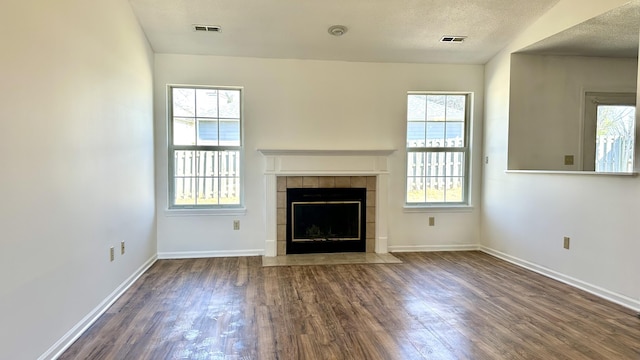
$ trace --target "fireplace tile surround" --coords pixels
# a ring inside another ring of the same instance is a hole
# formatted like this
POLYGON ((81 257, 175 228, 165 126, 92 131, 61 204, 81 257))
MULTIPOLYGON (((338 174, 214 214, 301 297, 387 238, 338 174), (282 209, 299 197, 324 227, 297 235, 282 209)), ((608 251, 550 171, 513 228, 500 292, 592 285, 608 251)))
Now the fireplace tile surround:
POLYGON ((374 252, 375 242, 375 218, 376 176, 277 176, 277 256, 286 255, 286 227, 288 226, 286 212, 286 190, 293 188, 367 188, 366 227, 366 252, 370 253, 374 252))
POLYGON ((258 149, 264 157, 264 162, 266 209, 265 208, 266 224, 265 255, 269 257, 286 254, 286 188, 340 188, 361 187, 367 189, 367 226, 366 252, 387 253, 387 240, 388 172, 388 157, 396 150, 291 150, 258 149))

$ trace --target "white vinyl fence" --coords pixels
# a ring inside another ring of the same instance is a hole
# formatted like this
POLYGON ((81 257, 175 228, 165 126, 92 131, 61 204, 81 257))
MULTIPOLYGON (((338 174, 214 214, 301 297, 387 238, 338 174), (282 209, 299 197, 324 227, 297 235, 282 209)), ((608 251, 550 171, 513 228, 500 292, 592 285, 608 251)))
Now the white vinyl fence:
MULTIPOLYGON (((465 166, 465 155, 464 151, 456 150, 444 152, 408 152, 407 172, 408 185, 407 192, 423 192, 429 189, 443 191, 447 189, 460 189, 464 186, 465 166)), ((409 148, 414 147, 442 147, 441 140, 430 140, 426 141, 422 140, 409 143, 409 148)), ((464 143, 462 138, 456 138, 446 141, 446 147, 462 147, 464 143)))
POLYGON ((240 179, 240 162, 238 151, 203 151, 181 150, 174 152, 174 170, 175 186, 174 191, 176 204, 222 204, 239 203, 240 179))
POLYGON ((633 136, 607 136, 596 136, 596 157, 595 172, 633 172, 634 152, 634 140, 633 136))

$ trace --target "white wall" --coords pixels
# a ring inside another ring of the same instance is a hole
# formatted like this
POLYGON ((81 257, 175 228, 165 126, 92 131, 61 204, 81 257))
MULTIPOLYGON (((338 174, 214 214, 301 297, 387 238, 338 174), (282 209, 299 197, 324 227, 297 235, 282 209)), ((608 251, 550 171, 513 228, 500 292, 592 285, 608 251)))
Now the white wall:
POLYGON ((483 193, 481 231, 482 243, 489 251, 605 296, 634 308, 640 308, 640 269, 637 215, 640 211, 640 180, 636 177, 621 177, 597 175, 581 175, 506 173, 509 102, 510 53, 541 39, 625 3, 625 1, 561 0, 556 7, 517 37, 506 49, 487 64, 485 71, 486 104, 484 136, 484 150, 490 161, 483 169, 483 193), (562 248, 564 235, 571 237, 571 250, 562 248))
POLYGON ((567 56, 549 56, 522 54, 513 54, 511 60, 511 79, 508 168, 518 170, 560 170, 569 171, 582 169, 581 151, 582 145, 584 98, 586 92, 635 92, 638 66, 638 59, 567 56), (564 155, 574 155, 574 165, 564 165, 564 155))
POLYGON ((70 340, 68 332, 142 266, 156 254, 152 119, 152 54, 126 0, 104 0, 88 1, 4 0, 0 5, 0 75, 1 79, 0 104, 2 115, 0 122, 0 243, 0 358, 16 360, 51 356, 64 345, 58 341, 70 340), (108 253, 109 246, 118 247, 121 239, 127 242, 127 252, 110 263, 108 253))
MULTIPOLYGON (((403 213, 404 198, 406 93, 411 90, 468 91, 475 92, 474 125, 474 144, 480 149, 483 96, 483 66, 394 64, 240 58, 155 54, 155 100, 158 233, 159 256, 206 256, 263 253, 265 244, 265 192, 263 158, 255 149, 261 148, 282 149, 399 149, 391 158, 389 217, 389 246, 427 249, 435 245, 478 244, 478 209, 465 213, 436 213, 436 227, 426 226, 426 213, 403 213), (167 213, 166 84, 244 86, 245 182, 246 214, 241 216, 173 216, 167 213), (241 229, 233 232, 232 219, 241 219, 241 229)), ((474 190, 473 199, 476 206, 479 200, 480 152, 473 157, 474 190)))

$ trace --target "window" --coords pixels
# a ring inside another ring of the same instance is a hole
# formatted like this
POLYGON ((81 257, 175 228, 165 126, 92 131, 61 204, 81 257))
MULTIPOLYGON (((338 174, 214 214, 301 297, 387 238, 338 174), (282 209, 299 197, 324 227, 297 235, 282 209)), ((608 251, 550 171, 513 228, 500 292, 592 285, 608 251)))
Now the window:
POLYGON ((242 112, 242 91, 238 88, 175 87, 169 87, 169 208, 220 207, 238 207, 241 203, 241 160, 242 138, 241 134, 242 112))
POLYGON ((583 169, 588 171, 603 172, 633 172, 634 162, 635 136, 635 109, 636 95, 632 93, 597 93, 587 92, 585 96, 585 117, 583 146, 584 150, 583 161, 583 169))
POLYGON ((407 109, 407 175, 406 204, 411 205, 468 205, 468 180, 469 148, 468 143, 470 94, 409 93, 407 109))

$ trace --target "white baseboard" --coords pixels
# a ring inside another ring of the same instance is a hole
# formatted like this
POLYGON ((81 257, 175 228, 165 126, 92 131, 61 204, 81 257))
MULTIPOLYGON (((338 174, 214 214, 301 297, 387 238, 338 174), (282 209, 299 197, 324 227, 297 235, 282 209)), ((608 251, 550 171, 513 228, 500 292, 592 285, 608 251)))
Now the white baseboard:
POLYGON ((178 259, 199 258, 222 257, 235 257, 258 256, 264 255, 265 251, 264 249, 252 249, 248 250, 237 250, 215 251, 202 251, 180 252, 164 252, 158 253, 158 259, 178 259))
POLYGON ((507 254, 481 245, 480 251, 532 271, 585 291, 599 297, 630 309, 636 311, 640 311, 640 301, 620 294, 615 293, 603 288, 563 274, 547 268, 507 254))
POLYGON ((397 246, 388 246, 388 252, 426 252, 449 251, 476 251, 480 249, 480 244, 463 244, 461 245, 419 245, 397 246))
POLYGON ((37 359, 39 360, 52 359, 56 359, 67 349, 114 303, 114 302, 120 298, 125 291, 129 289, 132 284, 154 264, 157 259, 155 254, 141 266, 119 286, 105 299, 70 330, 50 348, 37 359))

